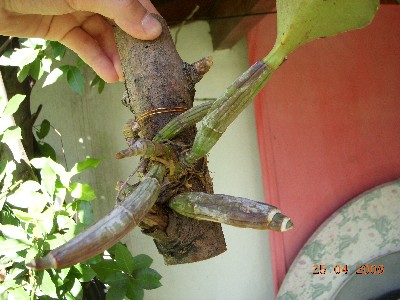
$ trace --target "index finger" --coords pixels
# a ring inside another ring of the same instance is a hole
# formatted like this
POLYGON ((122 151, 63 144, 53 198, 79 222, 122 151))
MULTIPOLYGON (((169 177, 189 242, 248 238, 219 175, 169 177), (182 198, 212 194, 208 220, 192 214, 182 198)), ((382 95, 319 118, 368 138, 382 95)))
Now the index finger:
POLYGON ((84 11, 97 13, 111 19, 123 30, 134 37, 145 40, 150 40, 159 36, 162 30, 161 25, 157 20, 148 13, 158 13, 155 8, 149 0, 39 0, 4 0, 0 2, 0 8, 4 8, 9 12, 24 14, 51 15, 61 15, 71 13, 78 11, 84 11))
POLYGON ((149 0, 92 0, 88 1, 70 0, 66 0, 72 8, 79 11, 88 11, 100 14, 112 20, 123 30, 134 37, 145 40, 150 40, 159 36, 162 30, 161 23, 148 13, 158 13, 155 8, 149 0))

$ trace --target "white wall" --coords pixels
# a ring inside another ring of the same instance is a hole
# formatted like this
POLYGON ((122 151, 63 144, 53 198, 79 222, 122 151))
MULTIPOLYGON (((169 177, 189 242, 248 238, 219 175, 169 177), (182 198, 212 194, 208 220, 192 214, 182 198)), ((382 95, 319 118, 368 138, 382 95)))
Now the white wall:
MULTIPOLYGON (((119 102, 124 88, 122 84, 108 85, 102 95, 87 87, 84 97, 73 94, 64 82, 53 86, 34 90, 32 104, 34 111, 40 102, 44 105, 40 118, 47 118, 61 132, 68 168, 72 168, 72 163, 88 156, 102 159, 101 165, 83 178, 96 189, 95 215, 99 217, 107 213, 114 205, 115 192, 114 187, 117 180, 124 180, 136 166, 136 159, 117 161, 113 158, 115 153, 126 147, 121 131, 123 123, 131 117, 130 112, 119 102)), ((141 234, 139 229, 134 230, 126 241, 133 254, 146 253, 154 259, 153 267, 162 275, 162 288, 145 292, 145 299, 170 300, 203 299, 258 300, 273 299, 273 290, 269 251, 268 232, 224 226, 224 230, 228 251, 218 257, 202 262, 192 264, 173 266, 165 266, 150 237, 141 234)), ((253 109, 251 106, 235 121, 209 155, 209 165, 214 181, 215 193, 222 193, 245 197, 261 201, 263 197, 253 109)), ((212 55, 214 59, 214 67, 197 86, 196 98, 209 98, 219 96, 228 85, 248 67, 246 45, 244 39, 231 49, 213 52, 208 24, 204 22, 198 22, 185 26, 180 32, 177 47, 183 59, 188 62, 193 62, 204 56, 212 55)), ((60 138, 53 133, 49 142, 53 145, 60 145, 60 138)), ((62 161, 61 146, 57 151, 62 161)))

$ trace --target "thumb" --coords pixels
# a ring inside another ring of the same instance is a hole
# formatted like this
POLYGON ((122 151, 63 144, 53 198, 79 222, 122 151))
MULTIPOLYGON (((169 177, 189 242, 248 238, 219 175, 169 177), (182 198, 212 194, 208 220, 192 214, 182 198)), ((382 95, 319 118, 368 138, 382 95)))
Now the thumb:
POLYGON ((68 1, 75 3, 70 5, 77 10, 95 12, 113 20, 120 28, 132 36, 139 39, 148 40, 154 39, 160 35, 162 30, 161 23, 149 13, 158 13, 154 6, 151 4, 150 0, 110 0, 106 1, 102 0, 92 0, 88 1, 68 1))

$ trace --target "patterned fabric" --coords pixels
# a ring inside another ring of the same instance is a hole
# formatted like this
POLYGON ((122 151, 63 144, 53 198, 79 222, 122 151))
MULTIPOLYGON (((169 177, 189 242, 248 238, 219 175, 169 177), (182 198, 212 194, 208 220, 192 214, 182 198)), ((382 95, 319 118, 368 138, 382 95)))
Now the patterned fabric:
POLYGON ((298 255, 289 270, 281 286, 278 296, 278 300, 299 299, 331 299, 346 281, 350 279, 361 266, 377 258, 400 250, 400 179, 373 189, 359 196, 341 208, 325 221, 308 241, 298 255), (319 268, 320 264, 325 264, 326 274, 321 274, 319 268), (342 271, 347 264, 348 274, 342 271), (317 265, 317 271, 313 265, 317 265), (319 274, 312 274, 319 271, 319 274))

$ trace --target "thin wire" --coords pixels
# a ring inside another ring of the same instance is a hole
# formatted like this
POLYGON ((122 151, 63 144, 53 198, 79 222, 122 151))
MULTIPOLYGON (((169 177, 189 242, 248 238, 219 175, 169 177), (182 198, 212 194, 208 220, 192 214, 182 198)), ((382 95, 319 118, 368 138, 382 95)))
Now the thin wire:
MULTIPOLYGON (((201 21, 218 20, 226 19, 239 18, 248 17, 259 16, 263 16, 277 13, 277 11, 269 11, 265 12, 262 12, 250 13, 234 15, 225 16, 207 17, 194 17, 189 20, 190 21, 198 21, 203 20, 201 21)), ((185 21, 186 20, 168 20, 168 24, 172 25, 179 24, 185 21)))

